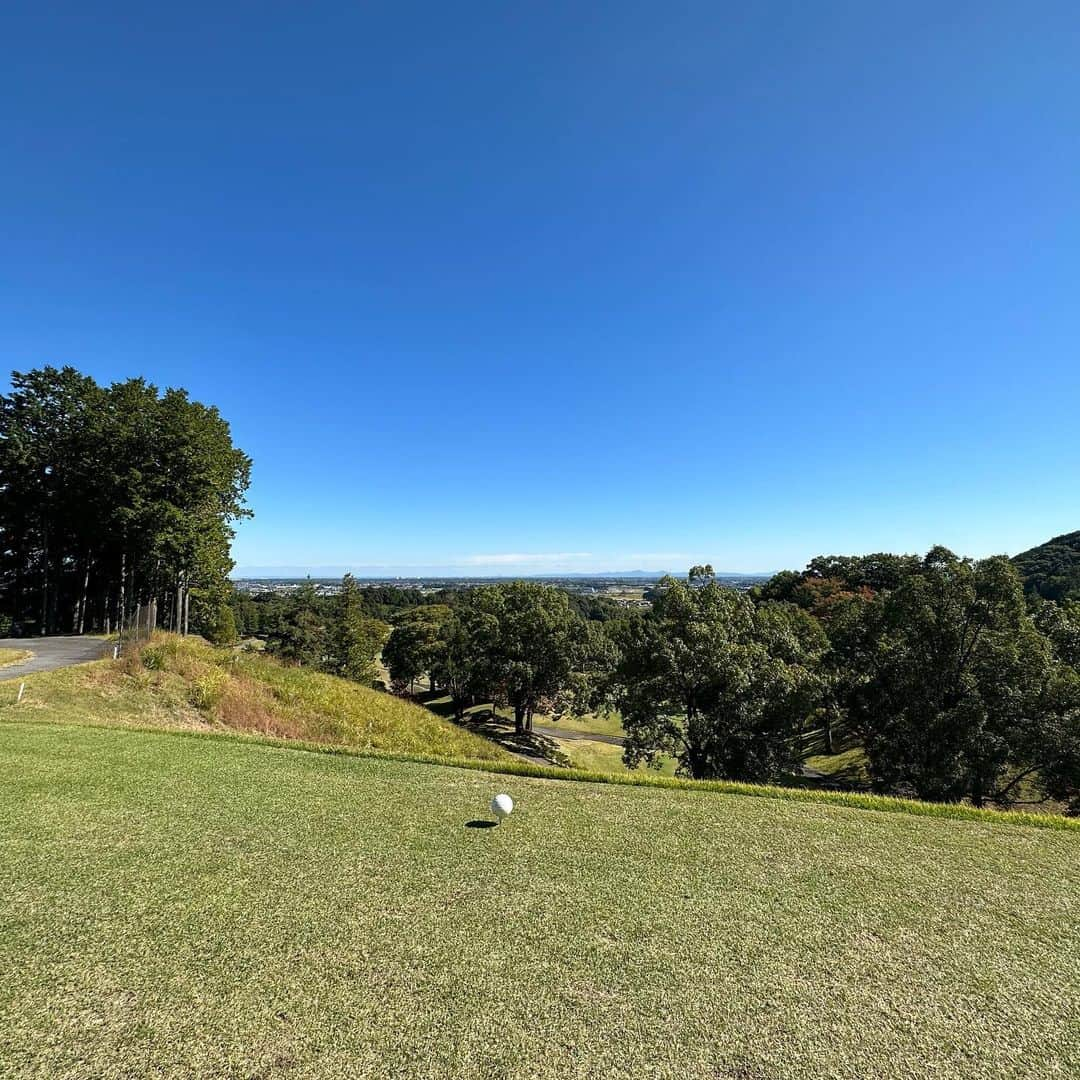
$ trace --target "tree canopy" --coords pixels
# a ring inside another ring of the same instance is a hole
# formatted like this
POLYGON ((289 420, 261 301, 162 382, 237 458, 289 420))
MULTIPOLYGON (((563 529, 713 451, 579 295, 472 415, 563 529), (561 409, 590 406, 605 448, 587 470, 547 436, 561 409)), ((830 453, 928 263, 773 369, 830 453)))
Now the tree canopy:
POLYGON ((1051 640, 1040 632, 1025 606, 1021 582, 1015 568, 1004 556, 973 562, 940 547, 931 549, 916 572, 867 608, 866 678, 852 693, 852 719, 861 734, 876 786, 889 791, 908 789, 922 799, 1007 803, 1019 797, 1023 784, 1061 793, 1080 785, 1075 759, 1080 752, 1080 708, 1076 673, 1061 661, 1051 640))
POLYGON ((1056 537, 1041 545, 1015 556, 1012 561, 1020 573, 1026 592, 1047 599, 1057 601, 1068 599, 1080 600, 1080 530, 1056 537))
POLYGON ((762 781, 775 779, 796 767, 796 733, 820 693, 812 665, 827 647, 824 635, 814 620, 791 605, 770 602, 758 607, 749 596, 719 586, 705 568, 694 568, 686 582, 669 580, 648 614, 624 623, 619 634, 622 656, 616 673, 617 697, 627 735, 627 763, 654 762, 662 752, 675 756, 683 773, 696 778, 727 778, 762 781))
POLYGON ((176 629, 215 625, 227 596, 233 522, 249 513, 243 501, 250 477, 251 460, 233 445, 229 427, 216 408, 199 403, 177 388, 162 392, 143 379, 131 379, 104 387, 72 368, 46 367, 26 373, 12 373, 10 394, 0 396, 0 613, 17 633, 52 633, 118 629, 130 623, 138 609, 151 625, 159 620, 176 629))

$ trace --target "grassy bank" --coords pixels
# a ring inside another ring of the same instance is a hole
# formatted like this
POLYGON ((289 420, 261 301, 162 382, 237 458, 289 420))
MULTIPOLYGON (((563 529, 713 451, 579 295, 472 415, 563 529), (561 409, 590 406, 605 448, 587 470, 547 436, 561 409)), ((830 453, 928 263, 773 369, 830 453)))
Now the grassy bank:
POLYGON ((330 1077, 938 1077, 1065 1077, 1080 1071, 1080 941, 1077 936, 1080 839, 1074 832, 944 818, 856 812, 832 803, 739 798, 694 789, 575 783, 345 755, 297 753, 250 741, 3 723, 0 727, 0 891, 3 901, 0 995, 0 1074, 13 1076, 330 1077), (496 789, 511 792, 519 808, 499 829, 472 828, 496 789))
POLYGON ((352 682, 305 669, 285 667, 262 655, 213 648, 200 640, 163 635, 153 643, 130 651, 120 662, 106 661, 27 676, 23 701, 15 708, 15 689, 0 685, 0 718, 51 722, 238 732, 364 749, 498 761, 512 760, 503 750, 418 706, 352 682))
POLYGON ((33 654, 30 650, 5 648, 0 648, 0 669, 21 663, 31 658, 33 654))

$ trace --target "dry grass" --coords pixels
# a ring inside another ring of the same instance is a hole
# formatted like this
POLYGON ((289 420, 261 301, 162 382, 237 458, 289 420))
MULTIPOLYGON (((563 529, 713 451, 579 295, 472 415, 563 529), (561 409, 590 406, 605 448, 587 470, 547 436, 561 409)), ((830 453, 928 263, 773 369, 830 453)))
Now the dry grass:
POLYGON ((23 649, 18 649, 0 648, 0 669, 21 663, 33 657, 32 651, 23 649))
POLYGON ((0 686, 0 718, 97 725, 228 731, 361 749, 494 761, 510 760, 510 756, 495 745, 411 703, 345 680, 304 669, 285 667, 262 655, 212 647, 198 639, 161 635, 152 642, 133 648, 118 661, 106 661, 27 676, 24 700, 15 706, 15 691, 0 686))

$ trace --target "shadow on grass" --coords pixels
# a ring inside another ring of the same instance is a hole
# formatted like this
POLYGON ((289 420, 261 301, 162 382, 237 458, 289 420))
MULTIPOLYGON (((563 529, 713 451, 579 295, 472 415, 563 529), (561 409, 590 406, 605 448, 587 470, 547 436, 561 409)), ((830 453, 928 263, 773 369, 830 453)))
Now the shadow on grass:
POLYGON ((417 693, 415 700, 437 714, 471 732, 497 744, 509 752, 538 764, 546 764, 569 768, 570 760, 561 750, 556 740, 535 732, 519 734, 515 732, 512 722, 499 716, 487 704, 468 709, 462 719, 455 718, 452 700, 440 691, 417 693))
POLYGON ((486 829, 496 827, 498 823, 493 821, 482 819, 474 819, 465 823, 465 828, 478 829, 486 829))

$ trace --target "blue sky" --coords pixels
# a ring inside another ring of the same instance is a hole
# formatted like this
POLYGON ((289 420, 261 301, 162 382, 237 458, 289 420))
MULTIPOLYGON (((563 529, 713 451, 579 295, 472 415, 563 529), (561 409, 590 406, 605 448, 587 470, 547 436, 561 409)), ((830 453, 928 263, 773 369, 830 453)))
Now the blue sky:
POLYGON ((104 381, 139 374, 219 405, 255 462, 251 521, 241 525, 234 552, 240 567, 322 567, 462 573, 683 567, 702 558, 734 571, 797 567, 818 552, 920 551, 939 541, 965 553, 1014 552, 1080 525, 1080 15, 1074 3, 714 3, 5 4, 0 19, 0 365, 6 370, 68 362, 104 381))

